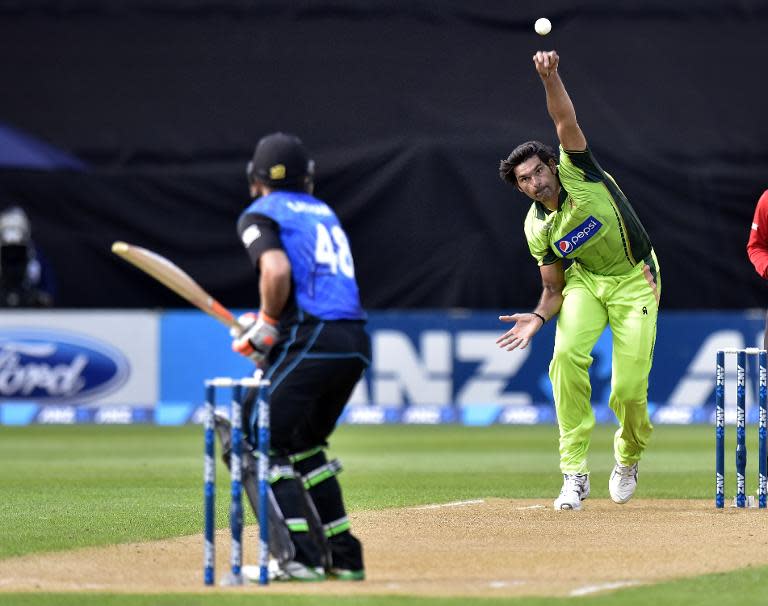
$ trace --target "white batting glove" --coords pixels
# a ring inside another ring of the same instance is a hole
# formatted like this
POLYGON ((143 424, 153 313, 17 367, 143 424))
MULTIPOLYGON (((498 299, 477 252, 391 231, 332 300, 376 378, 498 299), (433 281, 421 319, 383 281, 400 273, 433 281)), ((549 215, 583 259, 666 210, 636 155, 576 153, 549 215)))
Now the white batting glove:
POLYGON ((278 321, 262 313, 257 314, 249 313, 238 318, 238 322, 246 327, 239 336, 235 336, 232 342, 232 350, 254 361, 257 365, 261 366, 269 352, 276 342, 279 335, 278 321))
POLYGON ((230 327, 229 332, 232 339, 237 339, 258 320, 258 313, 252 312, 248 312, 237 317, 237 326, 230 327))

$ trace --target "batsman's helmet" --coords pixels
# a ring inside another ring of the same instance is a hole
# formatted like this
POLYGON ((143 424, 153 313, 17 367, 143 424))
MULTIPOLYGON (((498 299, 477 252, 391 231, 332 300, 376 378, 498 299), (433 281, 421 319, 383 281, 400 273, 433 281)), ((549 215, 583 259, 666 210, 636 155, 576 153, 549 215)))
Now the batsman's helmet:
POLYGON ((309 156, 301 140, 295 135, 278 132, 267 135, 260 139, 256 146, 253 156, 247 167, 247 175, 249 182, 259 181, 275 189, 303 190, 308 180, 312 180, 314 176, 314 162, 309 156))

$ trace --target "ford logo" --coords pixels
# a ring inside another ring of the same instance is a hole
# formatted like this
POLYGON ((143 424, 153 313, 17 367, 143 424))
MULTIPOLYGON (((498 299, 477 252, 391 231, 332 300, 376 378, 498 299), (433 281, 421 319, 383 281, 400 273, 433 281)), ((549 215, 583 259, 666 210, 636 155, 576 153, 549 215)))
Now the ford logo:
POLYGON ((28 400, 46 402, 76 401, 83 402, 116 390, 125 383, 128 377, 129 364, 125 356, 111 346, 90 337, 61 331, 13 329, 0 331, 0 399, 28 400))

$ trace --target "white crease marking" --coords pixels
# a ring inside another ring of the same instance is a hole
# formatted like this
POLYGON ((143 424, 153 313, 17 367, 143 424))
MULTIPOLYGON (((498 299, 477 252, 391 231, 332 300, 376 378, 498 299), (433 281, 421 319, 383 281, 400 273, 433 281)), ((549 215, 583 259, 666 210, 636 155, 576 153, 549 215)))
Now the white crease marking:
POLYGON ((475 504, 480 504, 486 501, 479 499, 477 500, 472 500, 452 502, 441 504, 437 504, 415 507, 410 509, 419 510, 434 509, 446 507, 457 507, 475 504))
POLYGON ((517 580, 512 581, 491 581, 488 587, 496 589, 514 586, 524 585, 527 581, 517 580))
POLYGON ((601 591, 628 587, 640 584, 640 581, 620 581, 616 582, 606 583, 601 584, 584 586, 571 591, 569 595, 575 597, 587 595, 601 591))

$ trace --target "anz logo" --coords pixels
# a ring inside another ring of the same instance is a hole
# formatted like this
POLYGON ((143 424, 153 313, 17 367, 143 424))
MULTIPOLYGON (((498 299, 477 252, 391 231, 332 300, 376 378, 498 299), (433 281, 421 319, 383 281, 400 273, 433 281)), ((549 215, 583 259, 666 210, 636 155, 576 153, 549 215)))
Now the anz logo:
POLYGON ((349 403, 353 405, 365 405, 373 403, 386 407, 402 407, 408 405, 432 406, 455 403, 460 406, 483 404, 516 405, 531 405, 533 398, 529 392, 508 390, 508 386, 530 355, 531 348, 509 352, 494 346, 500 330, 468 330, 464 331, 426 330, 418 333, 413 340, 406 332, 388 329, 372 331, 373 360, 368 373, 358 384, 349 403))
POLYGON ((69 401, 83 402, 116 390, 128 379, 129 364, 124 355, 110 346, 92 338, 60 331, 31 329, 0 330, 0 399, 29 400, 43 404, 47 403, 69 401))

